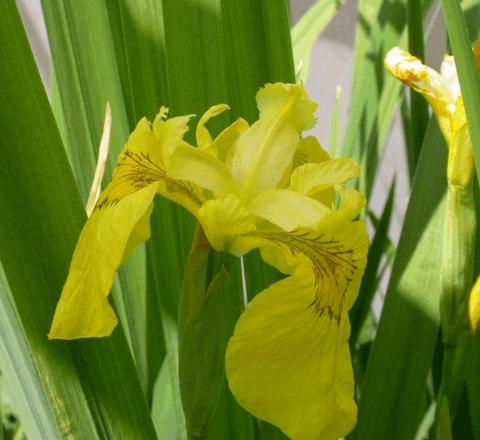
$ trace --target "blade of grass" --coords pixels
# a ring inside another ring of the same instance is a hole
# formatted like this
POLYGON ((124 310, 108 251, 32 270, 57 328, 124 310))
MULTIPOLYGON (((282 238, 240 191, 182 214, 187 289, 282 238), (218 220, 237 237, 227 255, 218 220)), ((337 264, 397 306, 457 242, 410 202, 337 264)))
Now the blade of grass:
MULTIPOLYGON (((413 171, 417 164, 429 118, 428 106, 424 98, 414 90, 410 90, 410 119, 415 122, 410 124, 411 150, 407 150, 410 170, 413 171)), ((409 52, 424 61, 424 43, 423 20, 422 0, 408 0, 407 11, 408 33, 408 40, 409 52)), ((414 172, 411 172, 412 177, 414 172)))
POLYGON ((440 268, 441 240, 437 239, 442 232, 445 185, 446 150, 445 144, 436 122, 432 121, 426 135, 397 251, 376 337, 373 345, 360 395, 358 425, 352 437, 356 440, 370 439, 413 438, 420 422, 423 397, 425 392, 428 372, 431 364, 437 335, 439 318, 438 306, 440 290, 440 268))
MULTIPOLYGON (((359 2, 359 12, 358 25, 355 48, 355 55, 351 98, 350 102, 351 108, 344 140, 344 149, 343 154, 359 160, 362 168, 360 188, 366 192, 367 198, 370 193, 389 129, 394 109, 400 95, 401 84, 386 73, 383 67, 384 56, 389 49, 396 45, 405 47, 407 43, 406 14, 406 0, 364 0, 359 2), (369 87, 364 86, 369 83, 369 87)), ((426 0, 423 4, 423 14, 427 12, 432 0, 426 0)))
POLYGON ((74 435, 80 438, 155 438, 154 431, 126 343, 121 330, 117 329, 113 337, 106 341, 50 342, 46 339, 55 304, 65 278, 74 244, 85 215, 52 114, 19 17, 13 2, 2 2, 0 6, 0 40, 0 57, 4 60, 16 60, 0 69, 0 80, 3 86, 0 90, 2 137, 0 142, 3 164, 0 182, 2 189, 0 193, 0 259, 24 332, 35 367, 36 380, 40 382, 49 405, 43 409, 52 414, 56 423, 58 439, 74 435), (35 121, 25 129, 25 120, 35 121))
MULTIPOLYGON (((49 438, 53 439, 60 438, 54 415, 50 408, 50 404, 44 393, 44 389, 34 362, 34 358, 31 354, 28 341, 13 300, 3 269, 0 266, 0 317, 2 324, 0 328, 0 365, 2 372, 2 386, 5 385, 10 395, 15 396, 15 404, 25 430, 33 438, 49 438)), ((3 404, 3 395, 0 401, 0 411, 3 404)))
POLYGON ((358 160, 362 168, 360 187, 368 197, 388 130, 394 106, 399 96, 401 86, 385 73, 383 67, 384 55, 389 48, 399 44, 406 39, 406 13, 405 2, 401 0, 378 1, 365 0, 359 2, 359 11, 357 35, 356 39, 354 69, 352 85, 352 93, 350 102, 351 108, 343 145, 343 154, 358 160))
POLYGON ((367 264, 362 281, 360 289, 362 293, 350 311, 350 316, 352 328, 350 339, 350 344, 353 346, 356 342, 361 328, 367 316, 370 312, 373 299, 378 286, 378 277, 380 264, 390 242, 388 234, 393 211, 393 205, 395 193, 395 180, 391 186, 382 214, 376 228, 375 234, 370 246, 368 255, 367 264))
POLYGON ((292 38, 292 43, 295 65, 295 73, 297 81, 301 81, 306 84, 308 78, 312 46, 322 32, 328 25, 334 17, 344 2, 344 0, 325 0, 323 1, 317 1, 298 21, 293 27, 291 32, 292 38))
POLYGON ((339 133, 341 102, 342 90, 340 86, 337 86, 335 90, 335 103, 333 108, 331 124, 330 125, 329 137, 328 150, 331 157, 337 157, 338 146, 339 138, 339 133))

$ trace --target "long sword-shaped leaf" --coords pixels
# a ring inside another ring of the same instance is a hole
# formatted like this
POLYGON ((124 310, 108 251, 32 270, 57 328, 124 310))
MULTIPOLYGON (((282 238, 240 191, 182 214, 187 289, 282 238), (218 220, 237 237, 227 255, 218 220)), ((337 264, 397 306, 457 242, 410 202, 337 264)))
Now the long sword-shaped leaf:
POLYGON ((47 341, 46 337, 55 305, 68 268, 68 264, 76 238, 85 215, 54 120, 19 18, 13 2, 2 2, 0 8, 1 59, 16 61, 1 68, 0 79, 3 86, 0 92, 2 131, 0 146, 2 161, 0 204, 0 258, 13 299, 35 367, 35 371, 48 403, 44 410, 51 413, 56 423, 58 438, 155 438, 154 431, 126 343, 121 330, 117 330, 111 340, 70 343, 47 341))
MULTIPOLYGON (((427 104, 424 98, 414 90, 410 90, 410 119, 412 123, 409 125, 410 129, 409 135, 411 140, 407 145, 411 145, 411 149, 407 149, 409 165, 410 176, 413 177, 415 168, 417 164, 429 118, 429 114, 427 104)), ((424 60, 424 42, 423 21, 422 0, 408 0, 407 6, 408 36, 409 49, 410 53, 424 60)))
MULTIPOLYGON (((44 391, 33 357, 29 348, 29 344, 2 268, 0 268, 0 319, 2 324, 0 328, 0 367, 2 371, 2 388, 3 393, 3 386, 14 398, 16 406, 26 432, 33 438, 60 438, 54 415, 44 391)), ((0 430, 3 435, 3 426, 0 430)))
POLYGON ((436 123, 432 122, 427 132, 419 163, 407 212, 378 329, 367 368, 359 402, 359 419, 353 438, 357 440, 376 439, 408 439, 413 438, 421 419, 422 398, 425 392, 427 376, 431 363, 436 340, 439 318, 438 306, 440 291, 440 269, 441 241, 437 237, 442 234, 443 216, 443 198, 445 190, 445 145, 436 123))
POLYGON ((378 278, 381 260, 388 247, 390 242, 388 234, 390 223, 392 216, 395 191, 395 180, 392 185, 380 219, 377 225, 374 237, 371 243, 364 275, 362 281, 360 290, 362 294, 356 302, 349 313, 352 324, 352 328, 350 340, 351 345, 355 343, 358 337, 360 330, 372 308, 372 302, 378 286, 378 278))
MULTIPOLYGON (((397 103, 402 85, 383 70, 383 62, 386 52, 395 45, 406 47, 407 40, 406 19, 406 0, 362 0, 359 4, 359 11, 351 100, 351 108, 344 141, 344 154, 355 158, 361 162, 362 170, 360 186, 369 196, 376 175, 378 163, 382 153, 389 130, 394 108, 397 103)), ((432 2, 428 0, 423 3, 424 15, 432 2)))
POLYGON ((302 81, 306 84, 309 73, 311 50, 314 43, 321 33, 335 16, 344 1, 345 0, 327 0, 323 1, 317 1, 299 20, 292 29, 292 42, 295 64, 296 81, 302 81))
MULTIPOLYGON (((106 174, 109 178, 119 152, 133 127, 129 123, 129 116, 125 104, 119 65, 117 61, 107 8, 102 2, 57 2, 50 0, 43 0, 42 4, 47 26, 53 61, 54 80, 53 106, 82 197, 85 202, 93 179, 99 143, 101 138, 105 104, 110 102, 112 110, 111 146, 106 168, 106 174), (87 33, 83 32, 86 28, 91 30, 87 33)), ((113 293, 118 312, 136 361, 139 377, 148 395, 150 390, 148 385, 151 381, 147 353, 148 326, 150 322, 147 307, 147 289, 145 271, 145 249, 141 246, 120 270, 113 293)))

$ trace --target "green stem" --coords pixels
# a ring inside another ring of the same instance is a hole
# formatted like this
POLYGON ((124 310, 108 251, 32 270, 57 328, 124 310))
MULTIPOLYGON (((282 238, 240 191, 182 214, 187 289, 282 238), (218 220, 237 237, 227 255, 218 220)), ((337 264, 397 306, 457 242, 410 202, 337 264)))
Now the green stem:
POLYGON ((468 307, 468 295, 472 284, 475 247, 476 221, 472 182, 465 187, 449 184, 447 192, 447 203, 445 215, 442 269, 442 294, 440 307, 443 337, 444 345, 456 345, 460 336, 468 327, 467 311, 468 307))
POLYGON ((469 348, 471 344, 471 339, 470 333, 466 332, 458 338, 458 343, 454 345, 445 345, 443 355, 443 369, 441 385, 440 385, 438 402, 441 402, 444 396, 448 400, 450 417, 453 421, 460 400, 468 367, 469 355, 469 348))
POLYGON ((224 362, 225 350, 229 334, 224 317, 228 295, 226 285, 235 257, 214 251, 211 247, 201 227, 198 224, 190 253, 185 266, 179 313, 179 371, 180 391, 189 440, 201 440, 205 438, 222 390, 224 386, 224 362))
POLYGON ((442 376, 437 400, 436 429, 438 434, 441 423, 442 402, 447 401, 451 421, 454 419, 456 411, 461 395, 466 375, 469 358, 468 348, 471 341, 470 330, 468 324, 468 305, 469 291, 472 283, 475 246, 476 222, 472 182, 465 186, 448 184, 444 232, 442 270, 442 294, 440 306, 443 342, 443 361, 442 376))

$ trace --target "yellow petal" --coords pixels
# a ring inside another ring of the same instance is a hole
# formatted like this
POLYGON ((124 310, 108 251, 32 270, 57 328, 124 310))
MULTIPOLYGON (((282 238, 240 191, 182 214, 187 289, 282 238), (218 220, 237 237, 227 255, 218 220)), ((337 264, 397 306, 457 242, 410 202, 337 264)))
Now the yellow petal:
POLYGON ((233 150, 240 135, 249 128, 249 124, 245 119, 241 118, 237 118, 233 123, 222 131, 215 139, 213 143, 215 150, 215 154, 221 161, 225 163, 230 167, 233 154, 233 150))
POLYGON ((168 170, 169 158, 175 150, 178 145, 183 143, 183 137, 188 130, 188 122, 194 115, 181 116, 167 119, 166 118, 168 111, 165 107, 162 107, 153 124, 153 133, 158 143, 162 145, 162 147, 159 152, 161 155, 161 160, 168 170))
POLYGON ((440 68, 440 72, 449 89, 451 94, 451 98, 453 103, 457 100, 461 93, 457 72, 455 61, 453 56, 445 54, 440 68))
POLYGON ((314 113, 319 105, 310 100, 302 84, 288 84, 279 82, 272 84, 266 84, 257 94, 256 100, 260 115, 260 119, 277 114, 279 108, 287 108, 291 113, 289 116, 291 122, 297 131, 304 131, 313 128, 316 122, 314 113), (291 106, 290 110, 287 106, 291 106))
POLYGON ((212 246, 219 251, 229 251, 236 255, 235 242, 238 237, 255 230, 255 226, 253 222, 250 214, 237 197, 231 194, 207 201, 197 212, 197 217, 202 226, 207 237, 212 246))
POLYGON ((342 184, 353 178, 358 177, 360 173, 360 169, 357 163, 351 159, 332 159, 317 164, 307 163, 296 168, 291 175, 289 190, 298 192, 308 196, 312 195, 335 185, 342 184))
POLYGON ((272 243, 270 246, 263 244, 260 250, 262 260, 274 267, 279 271, 284 274, 292 274, 296 271, 297 260, 294 255, 286 253, 280 248, 275 244, 272 243))
POLYGON ((286 189, 290 183, 290 178, 292 171, 296 169, 297 167, 307 163, 319 163, 330 159, 329 154, 325 151, 316 138, 312 136, 310 136, 300 139, 300 140, 296 149, 293 160, 285 172, 278 186, 278 188, 286 189))
MULTIPOLYGON (((150 206, 158 186, 153 183, 118 200, 109 202, 103 197, 103 204, 98 205, 86 223, 79 238, 60 300, 57 306, 48 339, 69 339, 108 336, 117 324, 117 319, 107 299, 113 284, 115 272, 122 262, 125 253, 131 251, 133 242, 127 245, 133 232, 145 213, 151 210, 150 206)), ((110 190, 107 186, 104 195, 110 190)), ((144 232, 140 237, 145 238, 144 232)), ((137 239, 134 244, 139 244, 137 239)))
POLYGON ((476 333, 480 327, 480 277, 478 277, 471 291, 469 301, 469 319, 471 328, 474 333, 476 333))
POLYGON ((430 104, 437 117, 439 124, 446 139, 450 138, 450 115, 453 111, 456 97, 453 94, 448 81, 439 73, 429 67, 424 65, 419 59, 396 47, 389 51, 385 59, 385 66, 390 73, 395 77, 422 94, 430 104))
MULTIPOLYGON (((291 271, 293 257, 298 263, 293 275, 273 285, 255 297, 240 318, 227 348, 226 363, 227 378, 233 394, 242 406, 257 417, 279 426, 290 438, 297 440, 333 440, 348 434, 354 427, 356 419, 353 376, 348 345, 349 325, 347 312, 356 296, 366 259, 367 239, 364 225, 359 222, 331 226, 322 232, 282 233, 270 233, 258 232, 253 235, 270 241, 289 255, 290 262, 287 266, 280 260, 280 267, 291 271)), ((278 252, 270 262, 278 260, 278 252)))
POLYGON ((314 228, 320 221, 325 216, 329 214, 331 210, 318 201, 298 193, 286 190, 278 189, 263 192, 254 198, 248 205, 248 209, 251 213, 268 221, 278 226, 286 231, 290 231, 301 228, 314 228))
POLYGON ((128 258, 138 246, 146 241, 150 238, 150 219, 153 209, 153 202, 147 208, 144 214, 140 218, 132 230, 128 239, 124 252, 121 263, 125 262, 128 258))
POLYGON ((195 213, 202 202, 196 188, 187 182, 175 180, 167 176, 163 160, 163 149, 169 151, 172 143, 175 147, 181 140, 178 136, 182 131, 178 119, 172 124, 162 123, 167 132, 153 134, 151 124, 144 118, 138 124, 120 155, 118 165, 113 174, 112 179, 102 194, 92 214, 87 221, 79 238, 59 303, 56 310, 49 337, 65 339, 108 336, 118 322, 107 298, 113 284, 115 271, 136 246, 149 237, 149 219, 155 194, 159 192, 195 213))
POLYGON ((219 160, 207 152, 187 145, 179 145, 170 158, 168 173, 173 178, 188 181, 210 190, 216 194, 225 194, 235 192, 235 184, 231 175, 227 167, 219 160))
POLYGON ((257 100, 261 118, 242 134, 235 147, 231 167, 233 176, 244 200, 249 200, 261 192, 275 188, 293 159, 300 137, 300 132, 312 126, 314 122, 314 112, 317 106, 308 97, 302 85, 277 83, 268 85, 257 94, 257 100))
POLYGON ((220 104, 210 107, 199 120, 196 130, 197 147, 205 151, 211 144, 213 140, 211 135, 205 125, 211 118, 216 116, 222 113, 230 108, 227 104, 220 104))
POLYGON ((322 147, 317 138, 313 136, 307 136, 309 137, 302 138, 295 153, 293 164, 293 169, 297 168, 297 167, 306 163, 318 163, 326 161, 330 159, 328 152, 322 147))
POLYGON ((354 189, 348 189, 340 192, 340 196, 341 200, 340 207, 338 211, 342 218, 349 220, 353 220, 359 216, 361 211, 366 204, 366 200, 364 195, 360 192, 354 189))
POLYGON ((466 117, 463 101, 461 97, 458 100, 452 120, 452 132, 449 144, 449 150, 447 172, 448 180, 450 184, 464 186, 468 185, 472 180, 474 173, 474 164, 472 148, 466 117))

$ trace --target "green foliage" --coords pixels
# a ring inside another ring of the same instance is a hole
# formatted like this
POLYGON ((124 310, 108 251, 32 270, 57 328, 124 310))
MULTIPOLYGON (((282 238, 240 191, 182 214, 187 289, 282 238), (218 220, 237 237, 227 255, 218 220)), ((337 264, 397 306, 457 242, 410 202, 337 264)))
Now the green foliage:
MULTIPOLYGON (((227 387, 223 371, 223 349, 244 306, 244 294, 250 299, 281 275, 264 264, 256 251, 240 260, 217 262, 208 249, 189 257, 195 226, 193 217, 167 200, 156 200, 151 220, 152 238, 119 270, 113 291, 114 304, 121 324, 110 339, 50 343, 46 337, 79 231, 86 218, 84 209, 97 160, 106 103, 111 104, 113 121, 110 150, 104 182, 110 178, 118 153, 141 117, 154 118, 161 105, 169 106, 171 115, 202 114, 211 104, 228 103, 233 109, 208 124, 213 134, 240 115, 252 123, 257 117, 255 93, 265 82, 307 80, 313 44, 345 2, 338 0, 316 1, 290 31, 287 0, 152 0, 42 1, 52 56, 53 82, 50 103, 42 86, 15 3, 11 0, 0 2, 0 154, 0 413, 2 417, 1 439, 179 439, 198 437, 207 439, 278 440, 287 438, 277 429, 240 409, 227 387)), ((335 157, 349 156, 359 161, 362 171, 358 185, 370 200, 396 109, 401 106, 406 137, 404 146, 411 183, 408 206, 397 247, 388 235, 396 210, 397 178, 378 219, 371 211, 371 200, 364 213, 372 227, 369 257, 358 300, 350 313, 352 325, 351 344, 359 409, 357 428, 347 437, 355 440, 480 438, 480 338, 469 338, 460 369, 449 371, 448 350, 442 349, 439 313, 445 209, 446 147, 436 122, 429 115, 425 101, 415 91, 405 97, 401 84, 382 69, 385 53, 397 45, 423 58, 428 55, 424 22, 431 5, 442 5, 450 43, 457 65, 478 176, 480 169, 480 83, 471 46, 479 30, 480 0, 359 0, 351 96, 336 99, 328 148, 335 157), (379 321, 371 310, 385 273, 392 270, 379 321), (446 377, 454 383, 454 409, 443 391, 446 377), (350 109, 345 131, 341 131, 340 107, 350 109)), ((477 272, 480 266, 478 254, 464 256, 477 272)), ((474 195, 478 216, 479 192, 475 187, 474 195)), ((463 286, 467 291, 471 273, 463 286)))

